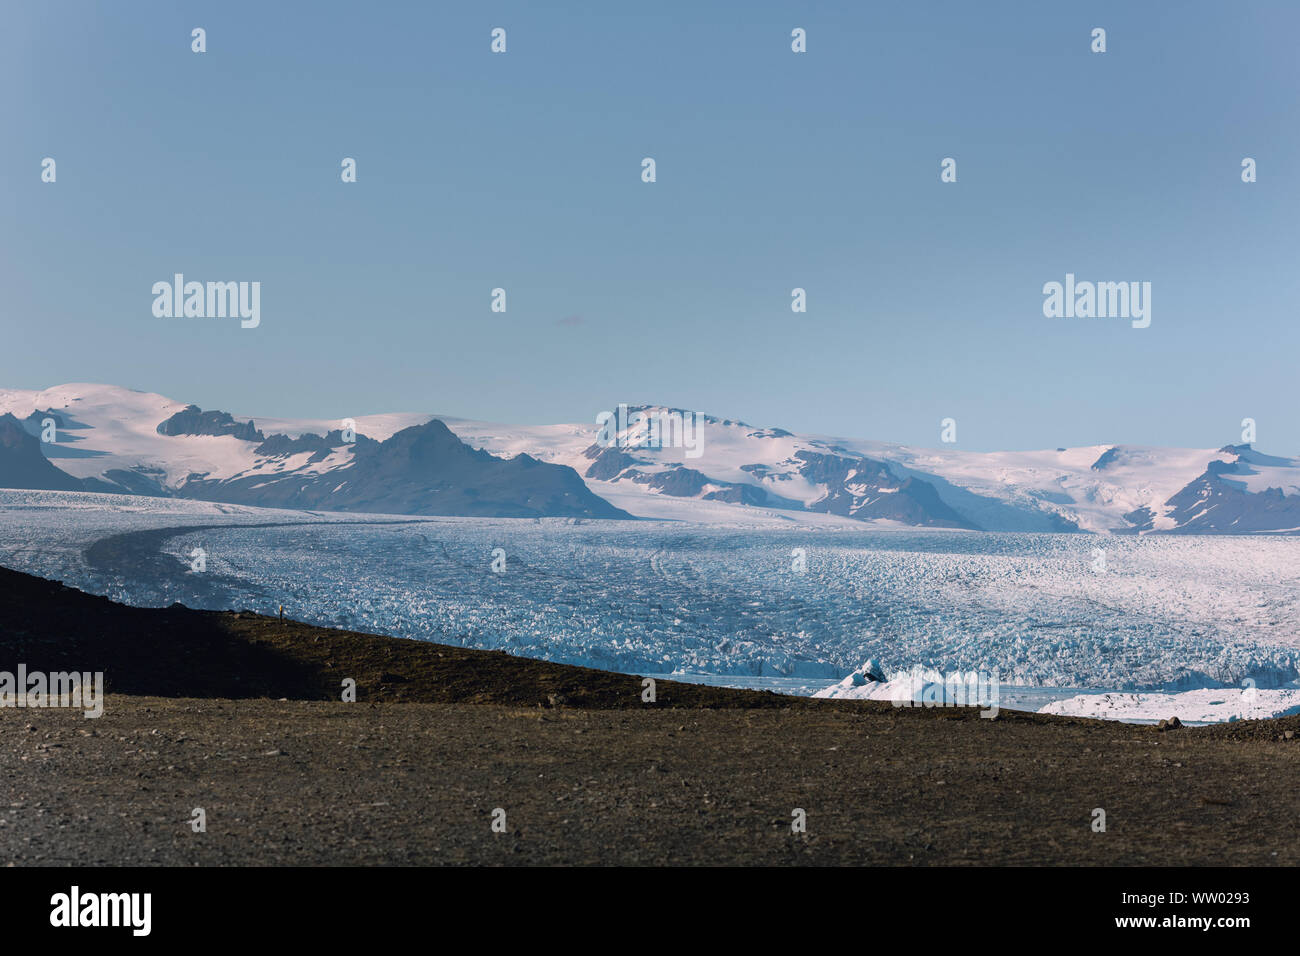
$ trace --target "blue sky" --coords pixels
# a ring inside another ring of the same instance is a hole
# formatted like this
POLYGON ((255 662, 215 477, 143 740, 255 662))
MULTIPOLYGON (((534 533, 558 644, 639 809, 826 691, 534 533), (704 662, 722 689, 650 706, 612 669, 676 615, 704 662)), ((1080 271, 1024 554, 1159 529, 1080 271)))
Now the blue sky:
POLYGON ((1113 442, 1208 446, 1238 441, 1243 416, 1259 421, 1258 446, 1277 453, 1300 453, 1296 397, 1300 76, 1294 51, 1300 8, 1291 3, 525 3, 84 3, 8 2, 0 42, 0 180, 1 386, 42 387, 70 381, 113 382, 243 414, 337 418, 398 409, 515 422, 588 421, 620 402, 659 402, 788 429, 938 445, 940 419, 956 418, 960 448, 1028 448, 1113 442), (261 281, 262 325, 246 331, 229 319, 155 319, 151 286, 179 271, 189 279, 261 281), (1122 319, 1045 319, 1041 288, 1070 271, 1083 280, 1152 282, 1152 326, 1138 330, 1122 319), (507 29, 508 53, 489 52, 491 28, 507 29), (358 160, 358 183, 340 182, 342 157, 358 160), (791 288, 807 289, 808 313, 790 312, 791 288), (940 160, 957 159, 958 182, 940 183, 940 160), (790 52, 792 28, 807 29, 808 53, 790 52), (508 312, 489 311, 492 288, 507 289, 508 312), (1107 29, 1107 53, 1090 53, 1090 31, 1107 29), (206 28, 208 52, 191 53, 190 30, 206 28), (1259 182, 1241 183, 1244 156, 1257 159, 1259 182), (57 183, 39 181, 44 156, 57 160, 57 183), (644 156, 656 158, 658 182, 640 182, 644 156))

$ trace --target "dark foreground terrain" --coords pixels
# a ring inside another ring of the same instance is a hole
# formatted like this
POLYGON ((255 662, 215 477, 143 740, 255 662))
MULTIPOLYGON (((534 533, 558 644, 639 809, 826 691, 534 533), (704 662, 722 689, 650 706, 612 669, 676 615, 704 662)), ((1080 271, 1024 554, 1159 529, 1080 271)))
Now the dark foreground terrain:
POLYGON ((0 568, 0 670, 105 670, 111 696, 98 720, 70 710, 0 709, 0 862, 21 864, 683 863, 702 864, 1298 864, 1300 856, 1300 718, 1174 730, 1011 713, 990 721, 967 709, 897 709, 884 703, 820 701, 659 682, 656 703, 645 703, 639 678, 439 645, 330 630, 248 614, 129 608, 0 568), (357 702, 339 701, 344 678, 357 681, 357 702), (794 809, 806 811, 807 833, 790 832, 794 809), (1106 833, 1092 831, 1093 808, 1106 811, 1106 833), (195 807, 206 812, 206 833, 190 827, 195 807), (505 833, 491 829, 496 809, 505 812, 505 833))

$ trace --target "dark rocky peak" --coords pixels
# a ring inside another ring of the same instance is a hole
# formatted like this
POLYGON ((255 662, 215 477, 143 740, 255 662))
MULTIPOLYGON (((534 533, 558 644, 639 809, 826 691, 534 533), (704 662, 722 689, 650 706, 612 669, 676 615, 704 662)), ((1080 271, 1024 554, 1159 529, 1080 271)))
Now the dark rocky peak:
POLYGON ((229 435, 241 440, 263 442, 265 438, 252 421, 242 422, 236 421, 230 413, 216 410, 206 412, 195 405, 188 405, 185 409, 173 415, 158 425, 156 430, 159 434, 169 436, 216 436, 229 435))

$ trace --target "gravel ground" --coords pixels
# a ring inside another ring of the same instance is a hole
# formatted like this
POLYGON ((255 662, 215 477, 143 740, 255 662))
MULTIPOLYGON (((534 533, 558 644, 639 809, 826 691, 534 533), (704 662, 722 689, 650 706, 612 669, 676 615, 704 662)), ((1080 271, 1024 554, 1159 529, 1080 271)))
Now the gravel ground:
POLYGON ((188 699, 110 695, 102 719, 64 710, 0 709, 0 857, 9 865, 548 864, 1300 864, 1300 720, 1161 732, 1149 727, 1010 715, 987 721, 967 712, 836 706, 674 709, 651 704, 622 710, 477 704, 188 699), (807 833, 791 833, 793 809, 806 810, 807 833), (194 833, 190 823, 194 807, 206 810, 206 832, 194 833), (1091 830, 1093 808, 1106 809, 1106 833, 1091 830), (505 833, 491 830, 495 808, 505 810, 505 833))

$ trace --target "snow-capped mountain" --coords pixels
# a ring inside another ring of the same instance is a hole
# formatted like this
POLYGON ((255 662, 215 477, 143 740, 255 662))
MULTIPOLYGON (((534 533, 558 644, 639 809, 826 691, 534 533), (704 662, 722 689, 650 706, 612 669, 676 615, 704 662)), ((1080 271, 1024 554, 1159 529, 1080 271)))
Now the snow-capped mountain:
POLYGON ((239 420, 223 411, 206 411, 156 395, 97 385, 68 385, 40 392, 0 391, 0 486, 68 490, 70 481, 77 490, 176 497, 273 507, 422 515, 624 518, 631 516, 594 495, 572 469, 518 454, 506 460, 465 445, 441 422, 426 415, 408 425, 394 420, 391 428, 375 423, 376 438, 341 422, 318 433, 267 433, 250 420, 239 420), (18 430, 25 442, 4 438, 18 430))
POLYGON ((326 420, 247 418, 109 385, 67 385, 42 391, 0 390, 0 414, 12 414, 29 438, 54 420, 57 440, 18 448, 11 421, 7 440, 0 425, 0 485, 48 482, 53 488, 70 475, 85 490, 160 495, 279 507, 417 514, 635 516, 716 522, 749 520, 1039 532, 1300 534, 1300 460, 1263 455, 1247 445, 1200 449, 1105 445, 1038 451, 984 453, 793 433, 659 406, 625 406, 611 423, 516 426, 413 413, 326 420), (41 469, 36 453, 59 470, 41 469))
MULTIPOLYGON (((1245 445, 1198 449, 1105 445, 1037 451, 989 452, 926 449, 875 441, 807 435, 704 416, 698 458, 687 457, 682 448, 649 446, 645 423, 621 430, 613 441, 598 442, 600 426, 504 426, 448 419, 448 424, 466 443, 498 453, 527 451, 539 459, 571 465, 597 493, 635 514, 688 519, 699 516, 699 504, 719 501, 789 512, 818 512, 876 523, 1005 531, 1133 533, 1300 533, 1300 460, 1263 455, 1245 445)), ((633 408, 648 418, 674 411, 654 405, 633 408)))

